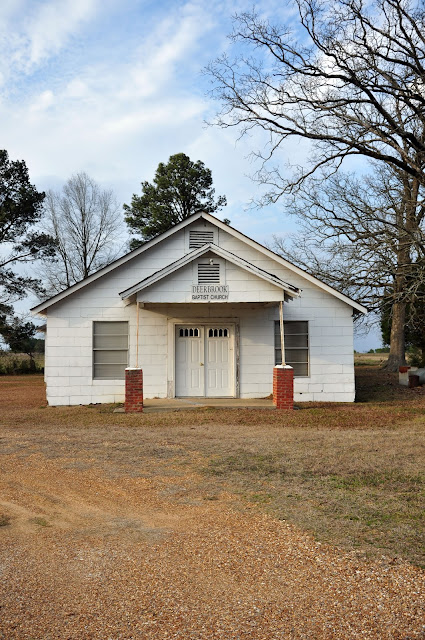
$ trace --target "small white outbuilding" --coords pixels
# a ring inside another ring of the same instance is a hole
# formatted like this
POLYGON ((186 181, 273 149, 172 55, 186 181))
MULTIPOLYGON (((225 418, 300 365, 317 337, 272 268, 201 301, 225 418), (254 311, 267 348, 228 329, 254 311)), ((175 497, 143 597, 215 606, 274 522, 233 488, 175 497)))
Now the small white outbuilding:
POLYGON ((142 367, 145 398, 200 397, 261 398, 272 394, 273 365, 282 363, 279 309, 283 301, 285 361, 294 368, 294 401, 324 401, 353 402, 355 395, 353 349, 353 314, 367 312, 364 307, 211 215, 200 212, 80 282, 33 308, 33 313, 45 316, 47 324, 45 370, 48 404, 64 405, 123 402, 125 367, 142 367))

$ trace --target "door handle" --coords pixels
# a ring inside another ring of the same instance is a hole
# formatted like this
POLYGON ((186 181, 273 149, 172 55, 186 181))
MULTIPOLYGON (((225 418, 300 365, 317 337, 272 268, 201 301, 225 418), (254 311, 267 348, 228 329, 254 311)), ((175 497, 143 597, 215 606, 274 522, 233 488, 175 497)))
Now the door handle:
POLYGON ((202 362, 201 361, 200 366, 204 366, 204 363, 202 362))

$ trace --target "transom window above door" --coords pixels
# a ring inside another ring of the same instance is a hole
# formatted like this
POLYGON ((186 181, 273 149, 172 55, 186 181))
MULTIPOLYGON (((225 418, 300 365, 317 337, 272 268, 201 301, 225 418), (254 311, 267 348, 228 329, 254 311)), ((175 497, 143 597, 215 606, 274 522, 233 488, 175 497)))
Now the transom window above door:
POLYGON ((228 328, 210 328, 208 331, 208 336, 209 338, 216 337, 223 337, 228 338, 230 335, 228 328))
POLYGON ((183 328, 183 327, 179 329, 179 337, 198 337, 200 336, 200 332, 199 328, 190 327, 188 328, 183 328))

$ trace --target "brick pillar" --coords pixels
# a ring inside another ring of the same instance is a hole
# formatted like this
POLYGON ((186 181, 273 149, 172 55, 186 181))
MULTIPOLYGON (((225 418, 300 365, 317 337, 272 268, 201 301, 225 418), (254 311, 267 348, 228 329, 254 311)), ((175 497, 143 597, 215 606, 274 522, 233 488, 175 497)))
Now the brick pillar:
POLYGON ((143 412, 143 372, 141 368, 126 368, 125 373, 125 412, 143 412))
POLYGON ((277 409, 293 410, 294 391, 293 384, 293 368, 288 365, 276 365, 273 370, 273 402, 277 409))

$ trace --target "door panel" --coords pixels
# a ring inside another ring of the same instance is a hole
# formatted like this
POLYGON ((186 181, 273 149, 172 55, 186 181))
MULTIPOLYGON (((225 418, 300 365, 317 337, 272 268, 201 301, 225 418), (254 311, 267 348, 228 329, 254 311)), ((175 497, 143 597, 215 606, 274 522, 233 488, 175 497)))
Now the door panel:
POLYGON ((203 327, 183 326, 177 326, 176 331, 176 368, 175 375, 176 391, 175 389, 176 396, 204 396, 205 392, 203 359, 204 357, 204 334, 203 327))
POLYGON ((207 370, 207 384, 206 395, 209 397, 230 397, 234 395, 233 386, 233 373, 232 360, 230 357, 230 351, 232 347, 232 333, 229 327, 206 327, 206 342, 207 360, 206 364, 207 370))
POLYGON ((233 334, 232 326, 200 326, 178 325, 176 329, 176 351, 175 392, 176 396, 227 397, 234 397, 233 334))

